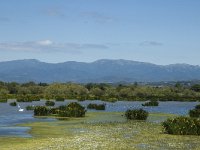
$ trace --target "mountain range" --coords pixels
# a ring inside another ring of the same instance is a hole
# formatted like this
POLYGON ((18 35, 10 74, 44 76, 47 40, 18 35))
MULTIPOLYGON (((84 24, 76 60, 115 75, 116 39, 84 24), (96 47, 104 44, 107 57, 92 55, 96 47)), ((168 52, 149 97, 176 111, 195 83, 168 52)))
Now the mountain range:
POLYGON ((38 82, 45 82, 49 83, 54 82, 78 82, 80 83, 97 82, 97 83, 102 82, 112 83, 119 82, 148 82, 171 81, 196 80, 200 80, 200 66, 197 66, 186 64, 158 65, 149 63, 118 59, 120 60, 115 60, 103 59, 99 60, 89 63, 72 61, 68 61, 63 63, 49 63, 41 62, 37 60, 33 59, 26 59, 24 60, 16 60, 12 61, 0 62, 0 81, 11 82, 13 81, 18 82, 27 82, 31 81, 38 82))

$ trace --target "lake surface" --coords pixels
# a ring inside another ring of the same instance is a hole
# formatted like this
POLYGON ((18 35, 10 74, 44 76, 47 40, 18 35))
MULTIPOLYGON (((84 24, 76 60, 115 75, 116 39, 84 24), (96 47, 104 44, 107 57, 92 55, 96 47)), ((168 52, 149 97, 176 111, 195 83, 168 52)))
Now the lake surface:
MULTIPOLYGON (((33 111, 26 111, 25 108, 26 106, 31 105, 37 106, 41 105, 45 105, 45 100, 30 102, 24 102, 18 103, 24 110, 23 112, 19 112, 18 107, 14 107, 9 105, 10 101, 11 102, 15 100, 9 100, 8 103, 0 103, 0 136, 13 136, 28 137, 32 137, 26 132, 31 129, 27 127, 22 127, 14 126, 22 123, 26 123, 38 121, 53 121, 56 119, 49 118, 45 118, 41 119, 33 117, 33 111)), ((138 108, 142 108, 150 112, 157 113, 166 113, 182 115, 186 115, 190 109, 193 109, 200 102, 179 102, 175 101, 165 102, 160 102, 158 107, 145 107, 141 106, 142 102, 118 101, 114 103, 113 103, 96 100, 90 101, 92 100, 85 100, 87 101, 78 102, 82 105, 86 107, 90 103, 94 103, 99 104, 106 103, 106 110, 104 111, 111 112, 124 112, 128 109, 138 108)), ((77 100, 66 100, 63 102, 56 102, 56 104, 54 107, 60 106, 61 105, 65 105, 71 102, 77 102, 77 100)), ((97 111, 95 110, 91 110, 89 109, 86 111, 90 112, 97 111)))

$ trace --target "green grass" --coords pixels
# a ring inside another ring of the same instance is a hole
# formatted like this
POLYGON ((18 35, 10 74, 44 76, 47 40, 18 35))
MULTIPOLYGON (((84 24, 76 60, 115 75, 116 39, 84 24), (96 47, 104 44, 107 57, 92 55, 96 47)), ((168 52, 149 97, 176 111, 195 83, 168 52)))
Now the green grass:
POLYGON ((91 150, 96 149, 107 149, 112 150, 123 149, 127 150, 132 149, 170 149, 180 149, 184 150, 193 149, 198 149, 200 146, 200 136, 182 136, 163 134, 162 130, 162 126, 158 123, 154 123, 154 121, 163 120, 170 117, 175 117, 175 115, 165 114, 150 114, 147 122, 141 121, 127 121, 122 113, 94 112, 96 113, 86 113, 86 118, 66 118, 67 120, 60 120, 53 122, 38 122, 20 125, 31 127, 30 134, 32 134, 33 138, 0 138, 0 149, 3 150, 46 150, 46 149, 50 150, 87 149, 91 150))

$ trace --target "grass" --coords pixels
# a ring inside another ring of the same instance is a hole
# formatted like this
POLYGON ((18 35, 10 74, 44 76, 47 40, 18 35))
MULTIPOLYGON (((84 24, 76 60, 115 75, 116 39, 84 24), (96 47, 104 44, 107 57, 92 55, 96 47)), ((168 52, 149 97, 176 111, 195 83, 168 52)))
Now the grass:
POLYGON ((180 149, 184 150, 193 149, 198 149, 200 146, 200 136, 182 136, 163 134, 162 127, 159 123, 154 123, 163 120, 170 117, 175 117, 174 115, 166 114, 150 114, 147 122, 141 121, 127 121, 123 115, 123 113, 94 112, 92 113, 87 113, 85 118, 76 118, 70 119, 68 118, 64 121, 60 120, 53 122, 38 122, 20 125, 21 126, 26 126, 31 127, 30 134, 32 134, 33 138, 18 138, 0 137, 0 150, 19 150, 59 150, 82 149, 86 150, 101 149, 107 149, 111 150, 126 149, 126 150, 133 149, 173 149, 180 149))

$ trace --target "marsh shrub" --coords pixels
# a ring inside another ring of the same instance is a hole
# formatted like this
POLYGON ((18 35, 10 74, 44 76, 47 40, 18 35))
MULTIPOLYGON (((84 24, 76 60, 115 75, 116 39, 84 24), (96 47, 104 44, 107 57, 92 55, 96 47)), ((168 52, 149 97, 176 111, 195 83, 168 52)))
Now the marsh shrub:
POLYGON ((172 119, 169 119, 163 122, 162 125, 164 129, 164 132, 169 134, 180 135, 200 135, 200 120, 195 118, 185 117, 181 117, 183 116, 172 119))
POLYGON ((10 106, 16 106, 18 104, 16 102, 12 102, 11 101, 10 106))
POLYGON ((49 113, 49 109, 45 106, 36 106, 34 109, 34 115, 37 116, 47 116, 49 113))
POLYGON ((200 117, 200 109, 193 109, 189 111, 190 118, 191 117, 200 117))
POLYGON ((200 105, 196 105, 195 108, 189 111, 189 116, 192 117, 198 117, 196 118, 200 117, 200 105))
POLYGON ((89 109, 103 110, 105 110, 105 108, 106 104, 94 104, 90 103, 87 107, 89 109))
POLYGON ((49 114, 55 115, 59 114, 59 110, 60 112, 59 108, 53 108, 49 109, 49 114))
POLYGON ((159 102, 157 101, 152 101, 154 100, 147 102, 141 105, 144 106, 158 106, 159 104, 159 102))
POLYGON ((63 111, 67 109, 67 105, 62 105, 57 108, 61 111, 63 111))
POLYGON ((55 102, 51 101, 46 101, 45 104, 47 106, 54 106, 55 104, 55 102))
POLYGON ((125 114, 126 118, 132 120, 146 120, 148 116, 148 112, 142 109, 136 109, 130 110, 130 109, 126 111, 125 114))
POLYGON ((62 117, 83 117, 85 116, 85 112, 86 112, 85 108, 78 103, 77 102, 73 102, 69 104, 65 107, 65 110, 63 106, 62 109, 64 109, 64 110, 60 110, 59 115, 62 117))
POLYGON ((195 109, 200 109, 200 104, 198 105, 197 106, 196 104, 195 109))
POLYGON ((31 105, 27 106, 26 105, 26 110, 34 110, 35 106, 29 106, 31 105))

